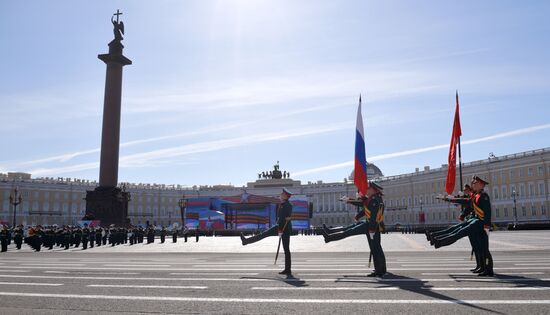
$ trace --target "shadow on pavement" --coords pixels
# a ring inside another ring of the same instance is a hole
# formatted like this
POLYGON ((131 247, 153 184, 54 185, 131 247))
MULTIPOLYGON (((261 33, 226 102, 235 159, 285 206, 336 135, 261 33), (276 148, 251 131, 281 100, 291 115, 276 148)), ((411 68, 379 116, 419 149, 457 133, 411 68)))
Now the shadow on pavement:
MULTIPOLYGON (((429 285, 427 281, 423 281, 419 279, 396 275, 388 273, 382 278, 368 278, 373 280, 368 283, 380 284, 379 288, 387 288, 392 287, 400 290, 412 292, 421 295, 435 299, 447 301, 457 304, 466 306, 474 309, 497 314, 504 314, 499 312, 471 304, 465 302, 461 300, 453 298, 449 296, 438 293, 431 290, 433 286, 429 285)), ((352 278, 367 278, 365 275, 356 276, 358 275, 345 275, 341 278, 339 278, 334 282, 345 283, 366 283, 363 279, 359 280, 355 280, 352 278)))

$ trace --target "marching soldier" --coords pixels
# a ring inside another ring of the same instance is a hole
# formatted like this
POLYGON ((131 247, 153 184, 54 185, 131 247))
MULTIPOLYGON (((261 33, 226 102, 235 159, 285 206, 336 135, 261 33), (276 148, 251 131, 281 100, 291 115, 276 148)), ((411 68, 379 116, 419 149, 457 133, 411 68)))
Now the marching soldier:
POLYGON ((293 194, 285 188, 283 191, 280 195, 281 205, 280 203, 277 224, 265 231, 247 239, 241 232, 241 240, 243 245, 245 245, 256 242, 266 237, 279 235, 281 238, 285 255, 285 269, 278 274, 291 275, 291 264, 290 241, 290 237, 292 230, 292 205, 289 201, 289 199, 293 194))
POLYGON ((470 235, 477 240, 480 247, 479 252, 480 256, 479 259, 481 264, 478 276, 488 276, 492 277, 494 275, 493 268, 493 263, 492 256, 489 250, 488 230, 489 230, 491 223, 491 209, 490 198, 483 188, 489 183, 476 175, 472 178, 472 188, 474 192, 472 200, 472 204, 475 214, 474 219, 470 220, 469 224, 454 233, 445 236, 441 238, 435 238, 434 243, 435 248, 451 245, 459 239, 464 237, 470 235))
POLYGON ((85 224, 83 229, 82 230, 82 245, 83 245, 82 249, 85 250, 86 250, 88 246, 89 236, 90 230, 89 232, 88 226, 89 225, 85 224))
POLYGON ((24 235, 23 227, 24 226, 20 225, 14 230, 14 241, 16 245, 16 247, 19 251, 21 249, 23 241, 23 233, 24 235))
POLYGON ((94 248, 96 233, 95 228, 93 227, 90 228, 89 236, 90 248, 94 248))
POLYGON ((4 225, 3 224, 2 229, 0 232, 1 251, 1 252, 5 252, 7 251, 8 243, 8 230, 6 226, 4 225))
POLYGON ((380 241, 381 239, 380 235, 383 230, 383 220, 384 204, 382 198, 382 194, 383 188, 375 182, 371 181, 367 190, 367 196, 363 196, 358 200, 342 199, 346 202, 361 207, 355 217, 356 222, 360 220, 364 217, 366 221, 354 223, 350 226, 332 229, 328 229, 323 225, 323 234, 326 243, 343 239, 355 235, 366 234, 371 254, 374 261, 374 271, 367 276, 372 277, 382 277, 387 271, 385 257, 380 241))
POLYGON ((172 235, 173 241, 173 243, 176 243, 177 242, 178 232, 176 228, 174 228, 173 231, 172 235))
MULTIPOLYGON (((471 220, 475 218, 474 211, 472 204, 472 199, 474 195, 470 185, 466 184, 463 190, 464 195, 453 198, 445 197, 441 199, 447 202, 458 204, 460 204, 462 209, 459 218, 461 222, 441 231, 431 232, 426 231, 427 238, 433 246, 436 238, 441 238, 454 233, 471 223, 471 220)), ((479 240, 475 238, 472 234, 467 234, 472 248, 472 253, 474 254, 476 261, 476 268, 469 270, 474 273, 480 273, 481 271, 480 253, 481 247, 479 244, 479 240)))
POLYGON ((387 273, 385 256, 381 244, 381 233, 383 229, 383 225, 384 203, 382 197, 383 188, 375 182, 371 181, 367 190, 368 199, 363 202, 364 214, 368 223, 368 230, 367 235, 371 254, 373 258, 374 266, 374 271, 367 277, 382 277, 387 273))
POLYGON ((160 233, 160 237, 161 243, 164 243, 165 241, 166 236, 167 232, 165 227, 162 227, 162 229, 160 233))
POLYGON ((356 206, 357 206, 358 210, 356 215, 354 219, 356 223, 349 225, 345 227, 327 228, 324 223, 322 233, 324 237, 326 243, 343 239, 352 236, 357 235, 366 234, 368 230, 367 228, 368 226, 365 218, 363 206, 363 202, 368 199, 364 196, 362 196, 357 200, 351 200, 346 197, 341 200, 356 206))

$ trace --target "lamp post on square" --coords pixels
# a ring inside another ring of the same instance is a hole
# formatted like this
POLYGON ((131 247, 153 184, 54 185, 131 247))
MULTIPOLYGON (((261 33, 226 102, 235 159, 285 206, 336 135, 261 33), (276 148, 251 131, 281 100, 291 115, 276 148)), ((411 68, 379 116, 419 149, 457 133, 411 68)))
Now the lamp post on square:
POLYGON ((17 187, 16 186, 12 194, 10 194, 9 200, 11 205, 15 206, 14 207, 13 222, 13 226, 11 227, 15 227, 16 225, 16 213, 17 207, 22 201, 22 196, 17 187))

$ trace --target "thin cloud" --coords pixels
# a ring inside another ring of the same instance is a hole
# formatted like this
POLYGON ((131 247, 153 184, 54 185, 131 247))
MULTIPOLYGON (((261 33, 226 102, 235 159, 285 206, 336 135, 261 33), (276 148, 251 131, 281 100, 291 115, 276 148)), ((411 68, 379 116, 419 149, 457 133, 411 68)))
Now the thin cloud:
MULTIPOLYGON (((542 130, 550 129, 550 124, 544 124, 515 130, 484 137, 461 142, 462 145, 474 144, 476 143, 485 142, 498 139, 521 135, 536 132, 542 130)), ((449 148, 449 144, 442 144, 427 147, 385 154, 374 156, 368 159, 370 162, 405 156, 449 148)), ((305 170, 293 172, 295 176, 314 174, 336 169, 347 168, 354 166, 354 161, 349 161, 305 170)))
MULTIPOLYGON (((267 133, 219 140, 202 142, 181 146, 168 148, 124 156, 120 158, 120 167, 136 167, 146 167, 163 165, 174 158, 193 154, 217 151, 233 148, 254 145, 286 139, 316 135, 348 129, 351 122, 344 123, 323 127, 313 127, 287 131, 284 133, 279 132, 275 133, 267 133)), ((39 168, 29 172, 36 175, 49 175, 75 172, 99 168, 99 163, 94 162, 54 168, 39 168)))

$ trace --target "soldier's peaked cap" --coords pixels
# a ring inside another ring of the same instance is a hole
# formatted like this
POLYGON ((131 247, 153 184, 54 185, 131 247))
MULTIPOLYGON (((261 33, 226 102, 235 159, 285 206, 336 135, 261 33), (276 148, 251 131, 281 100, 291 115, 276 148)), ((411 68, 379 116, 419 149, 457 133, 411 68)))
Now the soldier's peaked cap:
POLYGON ((379 184, 374 181, 370 181, 369 184, 369 186, 371 186, 381 192, 383 191, 383 187, 379 185, 379 184))
POLYGON ((294 194, 288 190, 289 189, 283 188, 283 193, 288 194, 286 195, 291 196, 294 194))
POLYGON ((479 182, 484 183, 482 184, 487 185, 490 183, 477 175, 474 175, 472 178, 472 182, 478 181, 479 182))

